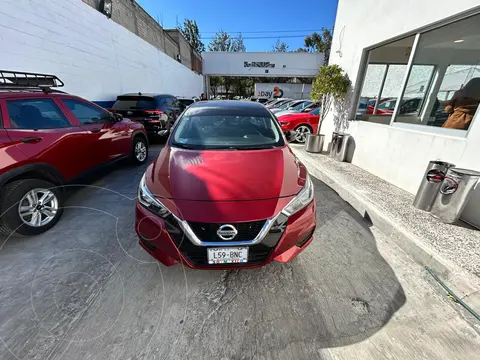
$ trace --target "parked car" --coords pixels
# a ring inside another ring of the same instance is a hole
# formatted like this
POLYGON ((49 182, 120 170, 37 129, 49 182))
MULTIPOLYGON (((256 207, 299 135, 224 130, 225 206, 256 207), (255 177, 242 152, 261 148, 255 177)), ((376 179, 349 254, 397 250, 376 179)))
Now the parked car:
POLYGON ((298 113, 286 114, 278 117, 278 120, 281 126, 283 132, 291 131, 295 131, 295 141, 302 143, 306 142, 306 138, 309 134, 317 132, 320 116, 320 107, 307 113, 298 113))
POLYGON ((301 112, 305 109, 309 107, 313 104, 313 102, 309 100, 301 100, 295 104, 288 106, 287 109, 279 111, 274 112, 277 117, 291 113, 296 113, 301 112))
POLYGON ((279 112, 287 110, 305 102, 307 100, 291 100, 291 101, 284 103, 277 107, 271 110, 274 114, 279 112))
POLYGON ((293 100, 291 99, 287 99, 283 98, 285 99, 279 99, 274 102, 267 105, 264 105, 269 109, 273 109, 287 102, 289 102, 293 100))
POLYGON ((142 164, 147 160, 148 152, 147 135, 142 125, 112 113, 82 98, 57 91, 51 90, 53 86, 63 86, 62 82, 53 75, 0 71, 0 232, 7 235, 15 233, 26 235, 40 234, 54 226, 62 215, 65 196, 64 185, 73 182, 81 176, 103 165, 129 157, 138 164, 142 164))
POLYGON ((197 101, 199 101, 194 98, 190 98, 192 99, 186 98, 178 98, 178 100, 185 108, 191 105, 197 101))
POLYGON ((131 93, 118 96, 111 110, 112 112, 120 114, 140 123, 144 126, 149 138, 154 139, 160 136, 168 136, 170 130, 177 118, 186 107, 175 96, 167 94, 140 93, 131 93))
MULTIPOLYGON (((139 185, 136 207, 136 229, 142 248, 166 266, 180 263, 192 268, 213 269, 224 269, 261 266, 273 261, 288 262, 300 253, 312 240, 316 225, 314 191, 312 182, 305 167, 293 154, 277 121, 263 105, 249 101, 214 101, 196 103, 185 111, 178 121, 167 143, 153 164, 148 167, 139 185)), ((293 140, 295 133, 287 132, 286 137, 293 140)))

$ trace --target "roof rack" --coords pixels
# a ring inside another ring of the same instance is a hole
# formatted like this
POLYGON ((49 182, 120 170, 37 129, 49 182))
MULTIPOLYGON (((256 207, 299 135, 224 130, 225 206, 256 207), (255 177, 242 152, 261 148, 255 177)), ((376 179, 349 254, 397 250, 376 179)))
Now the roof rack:
POLYGON ((0 89, 12 89, 39 88, 46 92, 51 92, 51 87, 63 87, 64 83, 55 75, 32 73, 14 71, 4 70, 0 70, 0 89))

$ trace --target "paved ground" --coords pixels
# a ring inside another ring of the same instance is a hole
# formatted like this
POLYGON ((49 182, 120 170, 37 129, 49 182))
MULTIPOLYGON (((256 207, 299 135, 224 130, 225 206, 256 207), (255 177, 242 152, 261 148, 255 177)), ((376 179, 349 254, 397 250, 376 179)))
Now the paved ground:
POLYGON ((153 261, 138 245, 133 229, 134 198, 138 182, 144 169, 126 166, 107 174, 88 188, 78 189, 69 200, 62 220, 48 233, 32 238, 1 239, 0 264, 0 339, 0 359, 116 359, 376 359, 473 359, 480 354, 480 336, 462 317, 415 263, 373 228, 321 181, 315 181, 319 225, 312 245, 290 264, 272 264, 261 269, 238 271, 194 271, 178 266, 166 268, 153 261))

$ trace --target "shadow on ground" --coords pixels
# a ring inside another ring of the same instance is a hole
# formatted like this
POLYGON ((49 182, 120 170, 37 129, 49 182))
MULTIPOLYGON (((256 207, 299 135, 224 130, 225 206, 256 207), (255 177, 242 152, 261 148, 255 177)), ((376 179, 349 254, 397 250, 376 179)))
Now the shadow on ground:
POLYGON ((274 263, 261 269, 225 271, 194 271, 179 265, 167 268, 159 265, 140 248, 133 227, 135 190, 142 171, 137 168, 127 167, 106 176, 93 185, 108 186, 126 196, 96 188, 82 189, 73 195, 63 218, 51 231, 36 237, 8 242, 0 252, 0 302, 0 337, 5 347, 0 351, 0 359, 30 358, 47 359, 122 359, 126 358, 159 359, 209 358, 230 359, 320 359, 319 349, 353 344, 366 339, 381 329, 405 302, 405 294, 393 271, 379 253, 368 222, 324 183, 314 179, 318 225, 313 243, 292 262, 287 264, 274 263))

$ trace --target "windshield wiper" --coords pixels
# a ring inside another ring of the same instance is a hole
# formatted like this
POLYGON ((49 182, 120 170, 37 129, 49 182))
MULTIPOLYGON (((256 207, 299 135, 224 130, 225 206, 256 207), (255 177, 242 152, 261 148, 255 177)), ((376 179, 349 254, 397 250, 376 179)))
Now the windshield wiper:
POLYGON ((228 149, 243 150, 257 150, 266 149, 270 149, 277 148, 273 145, 254 145, 250 146, 232 146, 228 147, 228 149))
POLYGON ((175 147, 176 147, 184 149, 198 150, 200 149, 199 147, 195 147, 190 145, 178 143, 177 144, 176 142, 171 144, 175 147))

